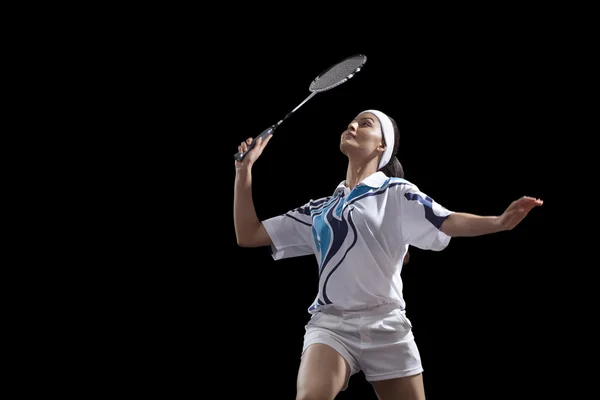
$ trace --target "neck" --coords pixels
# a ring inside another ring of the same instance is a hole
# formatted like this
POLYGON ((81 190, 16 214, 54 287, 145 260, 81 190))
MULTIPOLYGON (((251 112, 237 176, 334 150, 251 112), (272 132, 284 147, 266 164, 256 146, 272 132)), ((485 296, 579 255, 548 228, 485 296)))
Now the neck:
POLYGON ((371 175, 377 172, 378 162, 378 158, 375 158, 367 162, 353 162, 351 159, 348 164, 346 179, 345 183, 347 187, 351 190, 355 187, 366 178, 371 175))

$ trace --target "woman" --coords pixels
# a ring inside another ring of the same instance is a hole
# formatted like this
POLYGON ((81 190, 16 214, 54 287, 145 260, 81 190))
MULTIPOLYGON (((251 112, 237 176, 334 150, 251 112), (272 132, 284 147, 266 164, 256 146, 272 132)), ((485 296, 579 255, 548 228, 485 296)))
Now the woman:
MULTIPOLYGON (((406 316, 400 273, 409 245, 435 251, 443 250, 454 236, 477 236, 513 229, 532 208, 543 203, 539 199, 524 197, 513 202, 501 216, 481 216, 448 210, 421 191, 417 186, 403 178, 403 170, 396 156, 399 145, 399 131, 394 120, 379 110, 366 110, 356 116, 341 135, 340 150, 349 158, 346 177, 329 196, 314 200, 284 214, 261 221, 257 218, 251 195, 252 167, 272 137, 259 141, 241 162, 235 161, 234 221, 238 245, 245 247, 270 246, 274 260, 305 255, 315 255, 319 266, 319 291, 308 311, 312 316, 307 325, 297 383, 297 399, 334 399, 339 392, 346 389, 350 376, 362 370, 381 400, 425 398, 422 376, 423 369, 410 322, 406 316)), ((252 141, 251 137, 238 147, 245 152, 252 141)))

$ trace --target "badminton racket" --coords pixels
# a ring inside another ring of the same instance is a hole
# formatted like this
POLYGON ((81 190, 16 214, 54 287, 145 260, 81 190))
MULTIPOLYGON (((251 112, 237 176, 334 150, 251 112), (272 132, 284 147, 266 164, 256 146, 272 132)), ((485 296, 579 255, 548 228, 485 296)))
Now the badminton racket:
POLYGON ((310 83, 309 87, 310 95, 275 124, 266 129, 254 139, 245 152, 238 152, 233 157, 238 161, 242 161, 248 151, 252 149, 259 138, 265 139, 270 135, 289 117, 297 110, 314 96, 319 93, 329 90, 346 82, 353 77, 356 73, 360 71, 367 61, 367 57, 361 54, 357 54, 346 58, 339 62, 331 66, 322 72, 310 83))

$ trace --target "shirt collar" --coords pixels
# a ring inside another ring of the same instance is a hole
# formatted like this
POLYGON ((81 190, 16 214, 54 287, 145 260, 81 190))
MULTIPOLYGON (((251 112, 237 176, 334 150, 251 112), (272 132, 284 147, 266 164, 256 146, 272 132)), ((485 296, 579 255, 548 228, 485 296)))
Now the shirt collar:
MULTIPOLYGON (((378 188, 382 186, 388 178, 383 172, 377 171, 369 176, 359 183, 356 187, 363 185, 368 186, 372 188, 378 188)), ((347 186, 346 188, 345 180, 342 180, 336 189, 336 193, 337 192, 351 191, 347 186)))

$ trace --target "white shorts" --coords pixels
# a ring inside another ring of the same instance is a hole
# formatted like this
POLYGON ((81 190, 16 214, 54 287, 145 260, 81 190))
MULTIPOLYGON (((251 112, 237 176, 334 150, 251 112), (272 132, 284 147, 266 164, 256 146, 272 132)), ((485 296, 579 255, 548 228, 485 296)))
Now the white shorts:
POLYGON ((353 375, 362 370, 368 382, 390 379, 418 374, 423 371, 420 355, 413 336, 411 323, 405 315, 405 311, 399 309, 397 305, 391 304, 358 311, 347 311, 331 310, 315 314, 306 325, 302 355, 311 344, 320 343, 328 345, 337 351, 346 361, 351 368, 341 391, 347 390, 349 378, 353 375))

